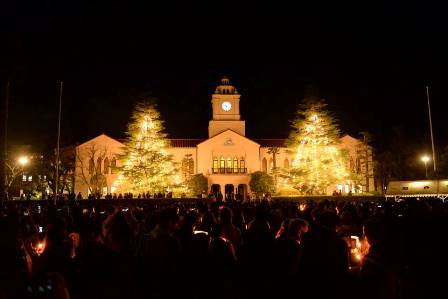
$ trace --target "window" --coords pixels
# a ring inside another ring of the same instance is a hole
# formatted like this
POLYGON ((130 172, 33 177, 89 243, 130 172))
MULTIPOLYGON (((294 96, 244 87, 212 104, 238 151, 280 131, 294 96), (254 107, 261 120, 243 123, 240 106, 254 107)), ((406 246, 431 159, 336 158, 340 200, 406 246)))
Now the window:
POLYGON ((221 156, 220 163, 220 167, 218 168, 225 169, 225 159, 222 157, 221 156))
POLYGON ((244 158, 241 158, 240 163, 240 172, 245 172, 245 162, 244 158))
POLYGON ((289 168, 289 160, 286 158, 285 157, 284 164, 284 168, 289 168))
POLYGON ((32 182, 32 176, 29 176, 28 178, 28 182, 32 182))
POLYGON ((270 158, 269 163, 269 173, 272 173, 273 171, 274 165, 273 167, 274 163, 272 158, 270 158))
POLYGON ((103 170, 104 174, 109 174, 109 170, 110 166, 109 159, 106 157, 104 161, 104 168, 103 170))
POLYGON ((267 172, 267 162, 266 158, 263 158, 262 163, 262 170, 263 172, 267 172))
POLYGON ((213 159, 213 173, 219 172, 218 171, 219 165, 218 160, 215 156, 213 159))
POLYGON ((111 172, 113 175, 116 171, 117 164, 115 156, 114 159, 113 157, 110 164, 111 172))
POLYGON ((25 182, 27 181, 27 176, 25 175, 22 176, 22 181, 25 182))
POLYGON ((239 172, 238 169, 238 158, 235 157, 233 161, 233 165, 234 173, 238 173, 239 172))
POLYGON ((228 169, 232 169, 232 158, 229 157, 227 158, 227 162, 226 166, 228 169))
POLYGON ((182 176, 184 180, 188 180, 194 173, 194 161, 191 154, 186 154, 188 155, 185 155, 181 162, 182 176))
POLYGON ((89 173, 91 176, 94 172, 94 167, 95 169, 94 165, 94 161, 92 157, 89 161, 89 173))
POLYGON ((101 173, 102 165, 102 158, 100 157, 98 157, 97 162, 96 169, 97 173, 101 173))
POLYGON ((424 186, 424 189, 430 189, 430 186, 424 186))
POLYGON ((408 190, 408 187, 402 187, 402 190, 408 190))

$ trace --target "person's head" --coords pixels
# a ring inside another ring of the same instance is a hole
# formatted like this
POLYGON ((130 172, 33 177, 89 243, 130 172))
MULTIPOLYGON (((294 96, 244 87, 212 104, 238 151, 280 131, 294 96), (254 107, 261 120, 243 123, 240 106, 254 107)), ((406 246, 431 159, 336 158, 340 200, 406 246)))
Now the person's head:
POLYGON ((363 230, 368 242, 370 245, 374 244, 381 243, 385 240, 386 230, 385 223, 380 220, 376 218, 372 218, 367 221, 366 222, 363 227, 363 230))
POLYGON ((258 220, 266 220, 268 216, 267 205, 265 204, 261 204, 256 207, 255 216, 255 218, 258 220))
POLYGON ((353 218, 351 213, 347 210, 346 210, 342 212, 340 218, 341 216, 340 223, 342 225, 352 225, 353 223, 353 218))
POLYGON ((51 219, 47 225, 46 232, 46 242, 48 247, 49 247, 54 244, 57 244, 63 241, 67 236, 67 221, 63 217, 57 216, 52 219, 51 219))
POLYGON ((232 210, 226 207, 223 207, 220 212, 220 219, 222 224, 231 224, 233 219, 233 215, 232 210))
POLYGON ((211 211, 207 211, 203 216, 202 221, 202 226, 203 230, 210 232, 212 228, 216 223, 216 220, 213 213, 211 211))
POLYGON ((123 252, 127 250, 129 246, 132 237, 132 233, 131 228, 125 216, 122 212, 119 212, 114 214, 106 226, 105 240, 108 248, 115 252, 123 252))
POLYGON ((339 218, 337 214, 335 212, 331 211, 324 211, 318 218, 318 222, 321 227, 330 230, 336 230, 336 226, 337 226, 339 222, 339 218))
POLYGON ((289 224, 289 228, 288 233, 289 231, 289 238, 296 240, 301 240, 302 237, 308 230, 309 225, 307 221, 304 220, 299 218, 294 218, 289 224))
POLYGON ((199 221, 200 217, 199 213, 198 213, 195 211, 189 211, 185 216, 184 218, 183 225, 184 228, 188 228, 190 230, 194 230, 199 221))
POLYGON ((160 215, 159 224, 167 228, 171 231, 174 231, 176 227, 179 220, 179 217, 177 213, 177 209, 175 208, 166 208, 161 211, 160 215))
POLYGON ((308 230, 309 225, 308 222, 302 219, 298 218, 286 218, 282 223, 281 227, 278 232, 276 238, 286 238, 296 240, 301 240, 302 237, 308 230))

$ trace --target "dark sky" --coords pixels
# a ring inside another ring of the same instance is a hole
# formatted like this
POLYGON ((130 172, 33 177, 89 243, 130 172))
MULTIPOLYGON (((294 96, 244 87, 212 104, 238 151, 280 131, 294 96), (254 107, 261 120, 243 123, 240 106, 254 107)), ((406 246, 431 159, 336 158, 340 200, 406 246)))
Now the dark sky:
POLYGON ((375 136, 377 148, 385 148, 392 137, 391 128, 400 125, 411 142, 423 147, 429 140, 425 85, 430 84, 436 140, 439 146, 448 144, 444 126, 446 111, 444 103, 448 97, 447 52, 445 43, 447 32, 443 7, 438 7, 429 1, 316 1, 300 3, 249 1, 220 1, 213 5, 208 1, 151 1, 144 5, 130 1, 32 1, 18 0, 0 9, 0 63, 2 80, 8 77, 12 83, 10 106, 9 137, 11 143, 29 143, 41 148, 52 147, 55 143, 59 79, 64 81, 62 141, 65 145, 84 141, 103 132, 114 137, 123 137, 135 96, 141 92, 150 93, 157 98, 170 136, 176 138, 206 138, 211 111, 210 97, 221 76, 228 75, 242 95, 241 108, 248 136, 259 138, 286 137, 297 106, 304 97, 306 86, 311 85, 318 89, 340 121, 341 131, 355 135, 361 131, 370 131, 375 136))

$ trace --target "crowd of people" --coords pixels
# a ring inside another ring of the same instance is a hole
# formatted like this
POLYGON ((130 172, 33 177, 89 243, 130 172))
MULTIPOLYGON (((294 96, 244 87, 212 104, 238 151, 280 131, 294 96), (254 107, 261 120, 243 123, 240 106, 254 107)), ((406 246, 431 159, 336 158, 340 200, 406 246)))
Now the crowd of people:
POLYGON ((447 267, 447 246, 445 240, 448 216, 448 203, 436 198, 426 199, 411 198, 401 201, 385 201, 376 202, 347 200, 321 201, 309 200, 301 202, 259 200, 252 202, 212 202, 205 200, 187 203, 181 201, 151 203, 137 202, 119 205, 112 201, 96 202, 82 201, 70 207, 62 201, 57 205, 27 202, 5 204, 0 211, 0 298, 170 298, 174 297, 213 298, 255 298, 291 296, 307 298, 427 298, 444 288, 444 275, 437 275, 447 267))

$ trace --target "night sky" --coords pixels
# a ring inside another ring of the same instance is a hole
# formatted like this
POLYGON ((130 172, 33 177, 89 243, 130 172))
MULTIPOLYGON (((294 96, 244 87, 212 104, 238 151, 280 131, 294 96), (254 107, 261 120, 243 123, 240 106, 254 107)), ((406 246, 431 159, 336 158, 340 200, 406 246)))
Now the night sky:
POLYGON ((447 30, 442 9, 427 1, 367 1, 327 3, 322 1, 289 4, 276 1, 265 4, 247 1, 245 5, 235 1, 220 1, 213 5, 206 1, 153 1, 144 5, 126 1, 15 1, 0 11, 0 45, 1 79, 10 78, 11 84, 9 143, 31 144, 42 151, 55 145, 59 80, 64 80, 62 136, 62 145, 85 141, 101 133, 122 139, 136 96, 143 93, 157 98, 170 138, 205 138, 211 113, 211 96, 222 75, 227 75, 241 93, 241 114, 246 123, 246 135, 255 138, 283 138, 288 135, 290 122, 309 85, 317 89, 339 120, 342 132, 356 135, 361 131, 371 131, 378 149, 386 148, 392 137, 391 127, 401 126, 411 143, 429 149, 429 136, 425 84, 430 84, 435 136, 438 147, 448 144, 445 128, 448 70, 446 42, 447 30))

